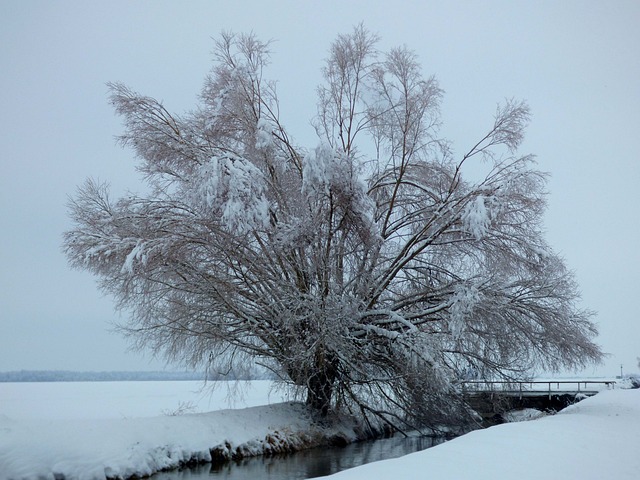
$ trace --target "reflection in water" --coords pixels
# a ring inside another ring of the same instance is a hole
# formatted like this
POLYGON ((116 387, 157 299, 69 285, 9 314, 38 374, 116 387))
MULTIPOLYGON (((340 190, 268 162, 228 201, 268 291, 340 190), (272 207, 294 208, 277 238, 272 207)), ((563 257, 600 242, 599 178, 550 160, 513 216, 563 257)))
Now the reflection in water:
POLYGON ((423 437, 397 437, 381 440, 355 443, 344 447, 333 447, 309 449, 292 454, 267 457, 255 457, 226 463, 222 465, 214 465, 208 464, 185 470, 159 473, 150 478, 154 480, 216 480, 220 479, 239 480, 256 480, 260 479, 277 480, 292 480, 313 478, 330 474, 370 462, 397 457, 425 449, 443 442, 443 438, 423 437))

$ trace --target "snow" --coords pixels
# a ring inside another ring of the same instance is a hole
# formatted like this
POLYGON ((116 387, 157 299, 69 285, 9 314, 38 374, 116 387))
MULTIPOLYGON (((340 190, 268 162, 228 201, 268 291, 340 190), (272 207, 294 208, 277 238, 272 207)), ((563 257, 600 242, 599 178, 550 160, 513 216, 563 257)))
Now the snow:
POLYGON ((212 391, 200 382, 180 382, 98 382, 0 383, 0 480, 27 479, 54 479, 63 475, 68 479, 103 479, 107 476, 115 477, 142 476, 192 460, 211 461, 211 448, 221 455, 230 455, 236 452, 249 455, 281 450, 309 441, 308 435, 341 435, 352 440, 356 438, 352 426, 339 425, 335 428, 316 425, 303 405, 286 402, 288 398, 273 389, 273 381, 219 382, 221 387, 212 391))
POLYGON ((151 417, 179 413, 201 413, 215 410, 252 407, 288 401, 288 397, 273 389, 273 382, 265 380, 248 382, 209 382, 205 384, 201 381, 130 381, 70 382, 46 382, 0 383, 0 415, 5 415, 13 420, 34 419, 50 420, 55 419, 97 419, 151 417))
POLYGON ((528 421, 540 418, 547 415, 546 413, 536 409, 528 408, 524 409, 516 410, 508 412, 502 415, 503 419, 506 423, 520 422, 524 421, 528 421))
POLYGON ((121 273, 133 273, 134 269, 133 266, 135 261, 141 259, 143 254, 144 249, 143 246, 142 241, 139 240, 131 251, 127 256, 121 270, 121 273))
POLYGON ((193 178, 185 185, 189 189, 183 196, 196 206, 204 202, 201 206, 213 211, 219 209, 222 215, 222 221, 231 228, 241 231, 254 227, 262 227, 268 223, 268 209, 269 205, 265 195, 264 179, 260 170, 247 159, 239 156, 229 154, 225 156, 213 157, 195 170, 193 178))
POLYGON ((473 432, 433 448, 396 459, 373 463, 335 474, 329 478, 339 480, 369 480, 373 478, 392 478, 396 480, 422 478, 431 478, 441 480, 488 480, 500 479, 537 480, 541 478, 595 480, 637 480, 640 476, 640 390, 607 390, 570 407, 556 415, 543 417, 533 421, 505 424, 473 432))
POLYGON ((308 195, 325 192, 331 176, 331 169, 333 166, 333 158, 335 154, 329 145, 322 143, 303 157, 303 178, 302 191, 308 194, 308 195))
POLYGON ((352 440, 356 437, 352 427, 330 428, 318 427, 302 404, 288 403, 267 404, 272 400, 283 401, 282 396, 271 392, 272 382, 259 381, 241 384, 245 393, 238 406, 259 404, 246 408, 225 409, 227 392, 223 388, 209 397, 193 382, 110 382, 18 384, 0 384, 0 480, 68 478, 84 480, 147 475, 190 460, 211 460, 211 449, 216 448, 218 454, 225 455, 239 451, 248 456, 302 442, 308 434, 345 435, 352 440), (161 414, 161 410, 179 408, 186 402, 192 402, 195 412, 208 407, 213 410, 207 413, 161 414))
POLYGON ((462 214, 462 221, 466 231, 470 233, 478 240, 482 239, 486 234, 489 228, 491 221, 490 214, 486 206, 484 196, 478 196, 468 204, 462 214))
POLYGON ((0 429, 3 433, 0 443, 0 464, 3 468, 0 478, 12 479, 31 478, 52 478, 56 475, 63 475, 67 478, 100 479, 111 476, 149 475, 164 468, 175 467, 191 459, 211 461, 210 449, 216 446, 227 452, 244 445, 243 449, 255 455, 262 452, 263 443, 268 434, 275 435, 279 432, 288 435, 311 430, 311 422, 301 405, 284 403, 263 407, 217 411, 210 413, 140 418, 83 420, 15 421, 4 418, 0 421, 0 429))
POLYGON ((465 320, 469 318, 474 309, 480 302, 480 292, 475 285, 461 284, 457 284, 454 288, 454 294, 452 298, 452 304, 450 308, 450 317, 449 326, 454 340, 459 340, 466 329, 465 320))
POLYGON ((268 120, 262 118, 257 122, 256 141, 256 149, 267 149, 273 145, 273 131, 270 124, 268 120))
MULTIPOLYGON (((240 382, 244 396, 235 403, 228 403, 225 387, 213 392, 203 390, 201 382, 93 382, 71 383, 0 383, 0 480, 54 479, 56 474, 79 480, 103 479, 107 476, 145 475, 190 459, 210 460, 212 447, 227 452, 239 448, 250 455, 319 430, 302 405, 286 403, 286 398, 271 389, 271 381, 240 382), (185 411, 194 413, 173 415, 185 411)), ((606 390, 558 413, 529 421, 506 424, 474 432, 425 451, 348 470, 330 477, 342 480, 353 480, 377 478, 414 479, 425 475, 442 480, 513 478, 520 480, 545 478, 630 480, 640 478, 640 390, 606 390)), ((354 431, 346 426, 341 433, 354 431)))

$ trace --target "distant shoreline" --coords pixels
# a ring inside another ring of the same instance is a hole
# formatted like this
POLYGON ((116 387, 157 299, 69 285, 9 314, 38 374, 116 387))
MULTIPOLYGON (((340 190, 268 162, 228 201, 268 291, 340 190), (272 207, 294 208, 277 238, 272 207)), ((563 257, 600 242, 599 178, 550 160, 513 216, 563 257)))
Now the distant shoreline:
MULTIPOLYGON (((118 381, 203 381, 207 378, 205 374, 201 372, 176 372, 154 371, 79 371, 57 370, 21 370, 17 371, 0 372, 0 382, 4 383, 11 382, 93 382, 118 381)), ((208 378, 208 380, 218 380, 216 379, 208 378)))

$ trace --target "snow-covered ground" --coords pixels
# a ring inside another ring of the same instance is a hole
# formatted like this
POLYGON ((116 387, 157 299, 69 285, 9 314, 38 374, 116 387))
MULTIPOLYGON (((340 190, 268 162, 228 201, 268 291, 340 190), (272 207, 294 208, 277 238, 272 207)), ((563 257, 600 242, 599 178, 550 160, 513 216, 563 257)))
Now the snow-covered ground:
POLYGON ((217 454, 225 455, 238 449, 244 454, 254 454, 301 442, 312 441, 307 434, 328 435, 340 434, 355 439, 353 429, 348 426, 332 429, 317 426, 301 404, 283 403, 284 398, 273 390, 271 381, 242 382, 233 409, 229 409, 228 390, 224 387, 211 392, 197 382, 129 382, 0 384, 0 480, 45 479, 63 478, 84 480, 148 475, 164 468, 177 466, 184 460, 211 460, 211 449, 217 447, 217 454), (209 413, 183 413, 205 411, 209 413))
POLYGON ((526 422, 505 424, 473 432, 433 448, 396 459, 369 464, 339 473, 330 477, 336 480, 364 480, 392 478, 396 480, 423 478, 442 480, 485 480, 506 479, 529 480, 551 479, 572 480, 640 480, 640 390, 608 390, 572 406, 555 415, 526 422))
POLYGON ((15 420, 20 419, 93 419, 149 417, 182 413, 200 413, 223 409, 253 407, 291 400, 273 387, 274 383, 267 380, 247 382, 209 382, 205 384, 201 381, 135 381, 113 382, 68 382, 0 383, 0 414, 15 420))
MULTIPOLYGON (((209 459, 211 447, 219 446, 224 450, 242 445, 249 450, 258 451, 308 431, 320 431, 302 407, 280 402, 288 400, 271 389, 271 382, 243 384, 244 397, 229 405, 225 387, 213 392, 202 390, 200 382, 136 382, 0 384, 0 479, 54 479, 56 474, 75 479, 103 479, 107 475, 143 475, 190 458, 209 459)), ((608 390, 567 409, 558 415, 476 431, 437 447, 398 459, 375 463, 343 472, 335 477, 345 480, 401 478, 467 479, 514 478, 521 480, 545 478, 572 479, 640 479, 640 390, 608 390)), ((340 433, 349 434, 348 427, 340 433)))

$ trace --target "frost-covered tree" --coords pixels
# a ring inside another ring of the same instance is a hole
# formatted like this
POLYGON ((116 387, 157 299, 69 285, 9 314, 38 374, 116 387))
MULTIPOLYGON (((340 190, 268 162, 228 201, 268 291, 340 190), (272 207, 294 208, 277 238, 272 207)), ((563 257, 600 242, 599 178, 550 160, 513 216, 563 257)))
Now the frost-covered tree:
POLYGON ((520 378, 535 369, 575 368, 600 359, 601 351, 593 342, 596 331, 589 312, 578 308, 579 296, 572 274, 544 240, 541 223, 545 205, 545 174, 536 170, 532 156, 516 154, 530 113, 525 103, 509 100, 498 107, 485 135, 462 155, 455 155, 438 134, 441 91, 434 77, 424 78, 414 53, 404 48, 378 52, 376 37, 360 26, 332 43, 318 92, 317 145, 307 149, 296 144, 280 121, 275 84, 262 78, 269 59, 269 45, 250 35, 223 34, 216 44, 215 62, 195 110, 180 116, 169 113, 160 102, 111 83, 111 102, 127 127, 120 143, 134 150, 149 193, 110 200, 107 186, 89 179, 69 203, 75 227, 64 235, 64 249, 72 266, 92 272, 131 318, 122 328, 142 347, 148 347, 172 360, 226 372, 254 362, 264 364, 300 393, 311 407, 324 414, 334 407, 387 422, 399 428, 448 422, 465 411, 458 382, 472 374, 485 378, 520 378), (485 169, 476 182, 462 177, 471 162, 485 169))

